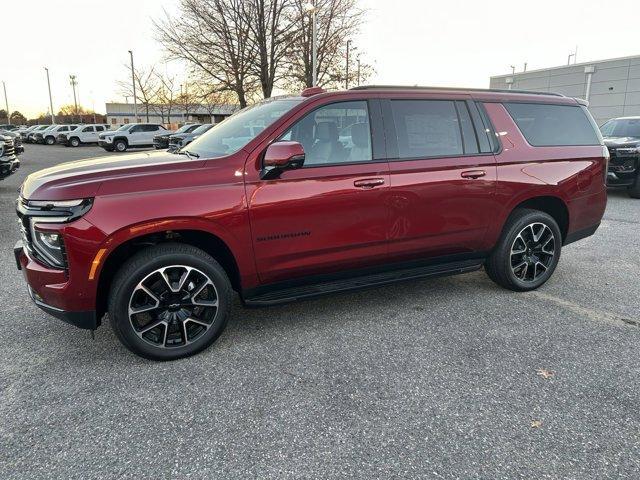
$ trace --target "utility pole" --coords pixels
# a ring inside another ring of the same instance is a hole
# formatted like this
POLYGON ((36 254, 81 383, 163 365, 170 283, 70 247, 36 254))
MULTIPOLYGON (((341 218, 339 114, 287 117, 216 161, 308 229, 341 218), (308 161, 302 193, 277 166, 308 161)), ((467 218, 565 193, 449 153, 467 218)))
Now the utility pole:
POLYGON ((524 63, 524 68, 523 72, 526 72, 527 70, 527 62, 524 63))
POLYGON ((312 87, 317 85, 318 70, 317 72, 317 37, 316 16, 317 8, 314 3, 310 2, 305 5, 305 10, 311 15, 312 25, 312 87))
POLYGON ((134 108, 135 123, 139 122, 138 121, 137 97, 136 92, 136 87, 135 76, 134 63, 133 54, 132 50, 129 50, 130 58, 131 62, 132 84, 133 88, 134 108))
POLYGON ((6 90, 6 86, 5 81, 2 81, 5 99, 5 104, 7 115, 8 124, 11 124, 11 114, 9 110, 7 95, 6 90))
POLYGON ((74 102, 75 108, 75 114, 77 118, 78 116, 78 106, 76 92, 76 88, 77 82, 76 78, 78 78, 74 75, 69 75, 70 81, 73 91, 74 102))
POLYGON ((349 81, 349 49, 351 41, 352 40, 347 40, 346 45, 346 72, 345 85, 345 89, 348 89, 349 81))
POLYGON ((50 107, 51 119, 52 125, 55 125, 55 116, 53 108, 52 98, 51 91, 50 82, 49 71, 47 67, 44 67, 44 68, 46 72, 48 88, 49 97, 50 103, 50 107))
POLYGON ((513 65, 510 66, 510 67, 512 70, 512 75, 516 74, 515 73, 515 68, 517 68, 513 65))

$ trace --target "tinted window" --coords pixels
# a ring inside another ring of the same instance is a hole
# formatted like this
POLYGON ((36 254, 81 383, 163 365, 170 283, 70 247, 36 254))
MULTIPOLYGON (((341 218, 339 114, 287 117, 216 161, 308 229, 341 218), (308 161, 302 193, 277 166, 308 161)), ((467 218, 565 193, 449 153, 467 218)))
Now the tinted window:
POLYGON ((85 127, 82 131, 85 132, 92 132, 94 131, 94 127, 90 126, 85 127))
POLYGON ((310 113, 301 119, 282 136, 280 140, 290 140, 299 142, 303 145, 305 152, 305 165, 360 162, 372 160, 371 136, 370 131, 368 110, 366 101, 356 101, 352 102, 343 102, 326 105, 310 113))
POLYGON ((607 122, 600 127, 602 134, 609 137, 640 137, 640 119, 614 119, 607 122))
POLYGON ((399 158, 415 158, 439 156, 463 155, 463 146, 460 127, 454 103, 453 101, 430 100, 392 100, 391 105, 397 136, 399 158))
POLYGON ((580 106, 518 103, 505 103, 504 105, 526 139, 533 146, 559 146, 582 145, 599 145, 600 141, 596 132, 589 119, 580 106))
POLYGON ((96 131, 104 131, 104 127, 102 126, 97 126, 95 127, 96 131))

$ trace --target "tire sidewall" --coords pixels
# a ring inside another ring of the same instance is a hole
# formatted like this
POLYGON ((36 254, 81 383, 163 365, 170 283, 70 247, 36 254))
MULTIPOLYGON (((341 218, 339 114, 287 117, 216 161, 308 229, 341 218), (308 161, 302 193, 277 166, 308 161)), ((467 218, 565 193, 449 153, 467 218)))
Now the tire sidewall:
POLYGON ((55 143, 55 139, 50 138, 52 137, 47 137, 44 142, 47 145, 53 145, 55 143))
POLYGON ((125 152, 127 149, 127 143, 122 140, 117 140, 114 144, 114 149, 119 152, 125 152), (119 147, 122 146, 121 148, 119 147))
POLYGON ((70 145, 73 147, 78 147, 79 145, 79 140, 76 138, 72 138, 70 141, 70 145))
POLYGON ((503 264, 509 280, 516 289, 522 291, 533 290, 544 284, 553 274, 560 260, 562 241, 562 234, 557 224, 553 218, 544 212, 533 212, 525 215, 513 223, 505 235, 500 247, 502 250, 503 264), (534 223, 543 223, 551 229, 554 235, 555 245, 555 253, 552 262, 547 271, 534 281, 529 282, 525 282, 518 278, 513 271, 511 265, 511 248, 518 234, 528 225, 534 223))
POLYGON ((202 350, 214 342, 224 329, 227 322, 231 305, 231 297, 229 281, 223 269, 212 258, 208 261, 195 255, 183 253, 160 253, 148 262, 132 262, 132 268, 126 270, 126 274, 120 283, 112 286, 109 314, 110 320, 116 333, 125 346, 137 354, 146 358, 157 360, 171 360, 192 355, 202 350), (194 342, 185 347, 169 348, 161 348, 155 347, 142 339, 134 332, 128 316, 128 307, 132 291, 142 279, 155 270, 169 265, 182 265, 194 267, 207 274, 213 282, 218 293, 218 299, 219 305, 214 322, 204 334, 194 342))

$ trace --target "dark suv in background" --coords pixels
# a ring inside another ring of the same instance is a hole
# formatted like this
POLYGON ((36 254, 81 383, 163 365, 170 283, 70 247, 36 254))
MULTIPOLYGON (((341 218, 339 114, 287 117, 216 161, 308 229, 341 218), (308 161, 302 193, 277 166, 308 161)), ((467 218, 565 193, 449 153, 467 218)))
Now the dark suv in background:
POLYGON ((600 127, 605 143, 610 153, 607 181, 607 185, 618 187, 626 187, 630 196, 634 198, 640 198, 640 117, 623 117, 610 120, 600 127))
POLYGON ((268 99, 235 114, 176 153, 158 152, 64 163, 30 175, 22 185, 16 209, 22 226, 22 239, 15 247, 16 260, 28 283, 31 297, 43 310, 81 328, 96 329, 106 311, 116 335, 126 347, 143 357, 166 360, 192 355, 214 342, 227 324, 235 290, 245 305, 264 306, 391 282, 484 269, 494 282, 515 292, 536 289, 550 278, 558 263, 563 246, 595 233, 606 207, 605 177, 608 152, 583 101, 558 95, 520 92, 398 87, 361 87, 347 91, 327 93, 316 87, 297 96, 268 99))

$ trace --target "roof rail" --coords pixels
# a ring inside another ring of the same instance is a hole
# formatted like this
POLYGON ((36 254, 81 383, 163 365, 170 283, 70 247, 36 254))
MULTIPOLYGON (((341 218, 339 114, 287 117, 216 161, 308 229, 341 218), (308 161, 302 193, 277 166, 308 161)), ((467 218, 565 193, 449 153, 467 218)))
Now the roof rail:
POLYGON ((544 92, 521 90, 495 89, 470 88, 456 87, 419 86, 384 85, 369 85, 367 86, 361 86, 353 87, 349 90, 360 90, 381 89, 394 90, 392 89, 411 90, 422 90, 426 91, 433 90, 458 91, 489 92, 523 94, 544 95, 566 97, 560 93, 550 92, 544 92))

